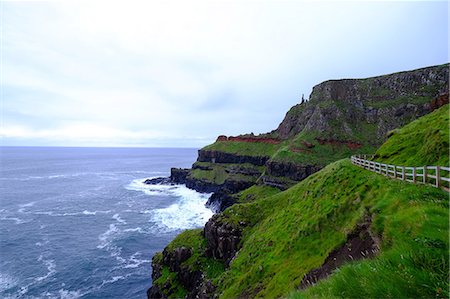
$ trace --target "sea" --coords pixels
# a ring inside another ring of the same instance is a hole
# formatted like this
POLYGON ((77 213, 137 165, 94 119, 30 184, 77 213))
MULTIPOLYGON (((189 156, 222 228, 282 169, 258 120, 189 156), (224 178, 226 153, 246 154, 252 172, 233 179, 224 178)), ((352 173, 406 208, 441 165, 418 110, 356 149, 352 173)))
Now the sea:
POLYGON ((190 167, 197 157, 197 149, 153 148, 79 148, 57 147, 0 147, 0 298, 146 298, 146 291, 151 285, 151 258, 156 252, 160 251, 178 234, 184 230, 202 227, 214 213, 204 206, 210 194, 202 194, 189 189, 182 185, 147 185, 142 182, 148 178, 170 176, 170 167, 190 167))

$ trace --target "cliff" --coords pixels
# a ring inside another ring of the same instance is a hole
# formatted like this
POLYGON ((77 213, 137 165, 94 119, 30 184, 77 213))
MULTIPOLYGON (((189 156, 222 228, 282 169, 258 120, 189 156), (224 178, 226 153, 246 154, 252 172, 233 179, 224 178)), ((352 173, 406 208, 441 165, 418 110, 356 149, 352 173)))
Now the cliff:
MULTIPOLYGON (((327 298, 341 297, 362 298, 398 297, 417 298, 448 298, 449 276, 448 236, 449 232, 448 193, 436 188, 393 180, 353 165, 347 158, 330 164, 283 192, 277 192, 269 186, 257 185, 238 193, 236 200, 240 202, 211 218, 202 230, 187 231, 178 236, 164 251, 153 258, 153 287, 148 291, 149 298, 161 297, 176 298, 277 298, 281 297, 302 298, 312 297, 327 298)), ((421 149, 431 149, 427 163, 448 163, 448 104, 438 110, 394 132, 377 152, 378 160, 386 162, 392 159, 402 165, 411 161, 423 159, 421 149), (423 143, 419 144, 408 141, 411 134, 423 143), (399 148, 392 147, 399 142, 399 148)))
MULTIPOLYGON (((294 106, 289 110, 277 129, 269 133, 256 136, 252 134, 236 136, 219 136, 216 142, 199 150, 197 161, 182 179, 178 176, 179 170, 172 170, 172 177, 175 182, 185 183, 189 187, 202 192, 216 192, 225 190, 227 194, 239 192, 255 184, 261 184, 285 190, 332 162, 357 153, 371 153, 386 140, 389 132, 410 122, 438 108, 448 102, 448 90, 449 64, 364 79, 350 79, 326 81, 315 86, 308 100, 294 106)), ((232 199, 228 198, 225 207, 232 203, 232 199)))

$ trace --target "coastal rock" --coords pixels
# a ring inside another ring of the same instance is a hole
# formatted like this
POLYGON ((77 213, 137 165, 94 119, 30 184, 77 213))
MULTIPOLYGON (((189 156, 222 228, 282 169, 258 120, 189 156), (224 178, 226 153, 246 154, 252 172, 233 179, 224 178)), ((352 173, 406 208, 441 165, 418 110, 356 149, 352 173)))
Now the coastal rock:
POLYGON ((241 237, 241 231, 228 223, 221 222, 219 216, 215 215, 208 221, 204 228, 204 234, 207 244, 207 248, 205 254, 207 257, 211 257, 217 259, 223 260, 227 265, 235 255, 239 248, 239 244, 241 237))
POLYGON ((175 168, 171 168, 171 173, 170 178, 172 182, 179 184, 183 184, 186 182, 186 178, 189 173, 190 169, 175 168))
POLYGON ((267 174, 271 176, 284 177, 296 181, 300 181, 304 179, 310 175, 320 170, 323 167, 311 165, 304 165, 298 164, 291 162, 287 162, 269 161, 267 164, 267 174))
POLYGON ((241 155, 210 150, 199 150, 198 155, 197 162, 224 163, 228 163, 239 164, 248 163, 259 166, 263 166, 269 160, 270 156, 251 156, 241 155))
POLYGON ((288 139, 300 133, 319 133, 324 138, 342 140, 343 132, 346 140, 358 141, 363 133, 362 128, 367 128, 367 124, 372 124, 377 130, 372 141, 374 145, 380 145, 386 139, 386 133, 432 111, 434 109, 445 102, 445 95, 439 100, 434 98, 448 93, 449 70, 448 65, 442 65, 427 68, 364 79, 329 80, 314 86, 309 101, 296 105, 290 109, 279 126, 274 132, 280 139, 288 139))
POLYGON ((233 205, 236 201, 234 197, 230 195, 229 191, 221 190, 220 191, 213 193, 206 203, 206 207, 210 208, 214 213, 219 213, 223 211, 227 208, 233 205))
POLYGON ((304 289, 329 276, 333 270, 348 262, 374 257, 379 252, 380 248, 380 239, 370 231, 371 219, 369 216, 365 216, 365 221, 362 223, 357 225, 353 232, 348 235, 346 243, 332 251, 321 266, 308 272, 301 281, 300 289, 304 289))
POLYGON ((173 180, 172 182, 171 178, 165 177, 157 177, 159 178, 146 179, 144 182, 144 184, 155 185, 163 185, 161 184, 168 185, 173 184, 173 180))

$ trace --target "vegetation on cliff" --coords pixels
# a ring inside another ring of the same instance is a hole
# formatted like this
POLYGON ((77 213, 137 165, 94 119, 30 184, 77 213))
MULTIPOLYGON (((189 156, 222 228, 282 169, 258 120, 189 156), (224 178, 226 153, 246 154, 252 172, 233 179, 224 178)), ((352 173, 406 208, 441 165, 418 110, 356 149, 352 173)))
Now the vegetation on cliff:
MULTIPOLYGON (((449 64, 415 70, 362 79, 329 80, 315 86, 309 100, 296 105, 289 110, 276 130, 259 136, 245 135, 230 137, 220 136, 216 142, 201 149, 199 155, 199 161, 211 164, 210 169, 192 170, 188 178, 201 181, 201 185, 220 185, 229 180, 235 180, 229 164, 242 163, 255 163, 259 166, 265 166, 258 177, 241 177, 248 182, 259 183, 286 189, 321 168, 330 163, 357 153, 373 153, 387 138, 392 131, 432 111, 435 107, 432 100, 442 94, 448 93, 449 64), (310 167, 309 172, 302 168, 310 167)), ((237 192, 242 190, 231 190, 237 192)))
MULTIPOLYGON (((185 263, 204 269, 212 266, 212 274, 205 275, 200 284, 207 282, 215 286, 209 290, 221 298, 253 297, 332 298, 448 298, 449 278, 449 239, 449 200, 447 192, 428 186, 416 185, 388 178, 353 165, 347 158, 331 164, 285 191, 279 192, 267 186, 256 186, 239 193, 242 203, 234 205, 212 218, 201 235, 199 231, 185 233, 167 247, 172 251, 182 247, 193 248, 193 253, 185 263), (367 234, 377 249, 371 258, 361 259, 364 255, 372 256, 363 252, 350 253, 351 257, 335 257, 343 263, 336 269, 328 269, 328 277, 309 287, 303 279, 314 271, 325 272, 327 258, 338 252, 362 224, 366 226, 367 234), (218 244, 227 250, 232 258, 213 257, 207 253, 218 249, 218 244), (240 239, 238 244, 222 243, 229 236, 240 239), (207 232, 208 227, 217 227, 221 237, 207 232)), ((448 163, 448 106, 444 106, 437 111, 418 120, 397 131, 377 152, 379 159, 404 164, 415 161, 420 164, 448 163), (411 137, 421 142, 411 142, 411 137), (426 152, 427 158, 422 157, 426 152)), ((177 287, 185 288, 179 273, 167 272, 167 265, 162 264, 166 272, 155 281, 155 286, 164 290, 175 278, 177 287)), ((164 293, 170 297, 177 297, 181 290, 174 293, 164 293)))
POLYGON ((415 166, 436 165, 444 166, 449 165, 449 104, 401 128, 391 132, 391 137, 377 151, 374 158, 380 162, 401 165, 415 166))

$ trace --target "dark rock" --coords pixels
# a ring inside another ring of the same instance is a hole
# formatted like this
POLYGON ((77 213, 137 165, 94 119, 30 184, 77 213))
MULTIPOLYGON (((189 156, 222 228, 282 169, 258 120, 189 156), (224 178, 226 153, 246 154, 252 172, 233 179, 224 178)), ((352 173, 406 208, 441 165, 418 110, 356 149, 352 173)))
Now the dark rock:
POLYGON ((160 299, 168 297, 164 295, 159 287, 155 286, 153 286, 147 290, 147 298, 150 299, 160 299))
POLYGON ((223 185, 218 185, 208 181, 196 179, 195 178, 187 177, 185 183, 188 188, 195 190, 198 192, 206 193, 210 193, 217 192, 222 186, 223 185))
POLYGON ((170 178, 172 181, 173 182, 179 184, 183 184, 186 182, 186 178, 189 173, 190 170, 188 169, 175 168, 171 168, 171 174, 170 178))
POLYGON ((364 79, 329 80, 314 86, 309 101, 295 106, 290 109, 274 133, 282 139, 288 139, 301 132, 320 133, 322 138, 339 139, 343 133, 346 140, 359 141, 357 132, 365 134, 360 130, 368 124, 376 124, 377 135, 373 137, 373 145, 380 145, 385 139, 386 133, 432 111, 440 102, 444 103, 445 97, 440 101, 431 101, 441 94, 448 94, 449 68, 448 64, 364 79), (413 98, 417 99, 414 103, 413 98))
POLYGON ((229 191, 224 190, 220 190, 217 192, 213 193, 206 203, 206 206, 211 209, 214 213, 218 213, 223 211, 227 208, 236 203, 236 201, 234 197, 230 195, 229 191))
POLYGON ((163 252, 163 264, 168 266, 169 268, 172 272, 176 272, 180 270, 180 266, 181 264, 192 256, 192 250, 189 248, 184 247, 180 247, 173 250, 169 250, 168 248, 165 248, 163 252))
POLYGON ((202 165, 195 163, 192 165, 192 169, 196 169, 209 171, 213 170, 213 167, 202 165))
POLYGON ((171 178, 167 177, 157 177, 159 178, 147 179, 143 182, 146 184, 153 185, 159 185, 163 184, 168 185, 173 184, 171 178))
POLYGON ((264 185, 280 189, 281 190, 285 190, 293 186, 296 182, 294 181, 289 180, 283 177, 278 177, 267 175, 263 175, 260 179, 261 181, 264 185))
POLYGON ((333 270, 348 262, 372 257, 376 255, 380 249, 380 239, 370 231, 371 219, 370 217, 366 216, 362 224, 358 224, 355 230, 347 236, 347 240, 345 244, 334 250, 330 253, 324 262, 321 267, 312 270, 305 275, 301 282, 300 289, 304 289, 329 276, 333 270))
POLYGON ((207 248, 205 254, 208 257, 212 257, 224 261, 227 265, 235 255, 239 248, 239 244, 241 237, 241 231, 227 223, 222 223, 219 219, 218 215, 215 215, 209 220, 205 226, 204 230, 204 234, 207 244, 207 248))
POLYGON ((304 165, 298 164, 291 162, 286 162, 270 161, 266 164, 268 169, 266 171, 269 175, 277 177, 285 177, 295 181, 300 181, 304 179, 310 175, 320 170, 323 167, 312 165, 304 165))
POLYGON ((240 155, 210 150, 198 150, 198 157, 197 162, 224 163, 228 163, 239 164, 248 163, 259 166, 265 165, 265 163, 269 160, 270 156, 252 156, 240 155))

